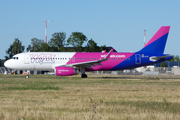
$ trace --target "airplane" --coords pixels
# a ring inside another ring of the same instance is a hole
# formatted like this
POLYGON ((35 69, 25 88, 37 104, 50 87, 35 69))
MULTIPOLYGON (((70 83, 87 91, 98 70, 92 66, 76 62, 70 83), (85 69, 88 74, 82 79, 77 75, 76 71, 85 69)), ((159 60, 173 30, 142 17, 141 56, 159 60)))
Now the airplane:
MULTIPOLYGON (((170 28, 170 26, 162 26, 154 35, 149 41, 140 51, 132 53, 122 52, 113 52, 113 48, 108 52, 31 52, 21 53, 14 55, 11 59, 7 60, 4 64, 5 67, 17 70, 33 70, 50 71, 54 71, 56 76, 68 76, 75 75, 81 73, 81 77, 83 78, 87 78, 86 71, 111 71, 120 70, 131 69, 143 66, 151 65, 157 63, 167 60, 169 60, 173 58, 173 56, 168 54, 163 54, 164 52, 165 47, 168 35, 170 28)), ((29 77, 28 73, 25 78, 29 78, 29 77)))

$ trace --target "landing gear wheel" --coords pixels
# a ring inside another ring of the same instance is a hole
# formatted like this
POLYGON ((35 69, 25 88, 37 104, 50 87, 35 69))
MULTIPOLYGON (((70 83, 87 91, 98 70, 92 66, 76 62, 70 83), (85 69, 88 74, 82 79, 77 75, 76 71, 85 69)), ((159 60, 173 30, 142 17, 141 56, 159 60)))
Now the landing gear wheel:
POLYGON ((29 75, 26 75, 25 78, 28 79, 29 77, 29 75))
POLYGON ((87 78, 87 75, 86 74, 82 74, 81 77, 82 78, 87 78))

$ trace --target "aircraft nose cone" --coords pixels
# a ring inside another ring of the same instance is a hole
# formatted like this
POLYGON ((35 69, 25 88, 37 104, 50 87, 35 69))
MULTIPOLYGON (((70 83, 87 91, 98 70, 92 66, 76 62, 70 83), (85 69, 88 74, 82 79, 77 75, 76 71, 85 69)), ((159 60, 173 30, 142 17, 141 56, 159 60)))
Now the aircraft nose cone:
POLYGON ((4 66, 8 68, 10 67, 10 65, 9 60, 8 60, 4 62, 4 66))

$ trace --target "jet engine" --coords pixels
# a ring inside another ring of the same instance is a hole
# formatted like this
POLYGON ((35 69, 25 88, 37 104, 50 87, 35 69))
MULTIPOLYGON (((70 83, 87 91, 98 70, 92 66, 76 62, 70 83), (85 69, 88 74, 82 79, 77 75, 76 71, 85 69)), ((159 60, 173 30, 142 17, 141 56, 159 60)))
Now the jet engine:
POLYGON ((71 67, 61 66, 59 66, 55 68, 55 72, 56 76, 68 76, 75 75, 79 73, 79 70, 71 67))

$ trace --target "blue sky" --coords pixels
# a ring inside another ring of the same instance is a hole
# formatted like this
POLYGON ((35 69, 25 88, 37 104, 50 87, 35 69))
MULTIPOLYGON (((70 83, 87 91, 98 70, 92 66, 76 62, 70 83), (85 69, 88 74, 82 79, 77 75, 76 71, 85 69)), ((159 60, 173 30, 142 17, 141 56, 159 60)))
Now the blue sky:
POLYGON ((166 46, 165 53, 176 55, 180 55, 179 49, 180 42, 179 38, 180 30, 180 6, 180 0, 174 0, 173 1, 167 0, 100 0, 54 0, 50 1, 40 0, 1 0, 0 5, 0 42, 1 40, 0 49, 0 59, 4 59, 5 52, 14 41, 15 38, 18 38, 26 48, 31 42, 31 38, 45 39, 45 23, 41 20, 52 20, 52 22, 48 23, 48 40, 51 39, 53 33, 58 32, 66 32, 66 38, 67 40, 72 32, 81 32, 87 36, 88 40, 92 38, 99 46, 103 45, 110 46, 114 47, 118 52, 134 52, 139 50, 143 47, 144 41, 144 29, 147 29, 146 36, 146 42, 150 39, 161 26, 171 26, 166 46))

